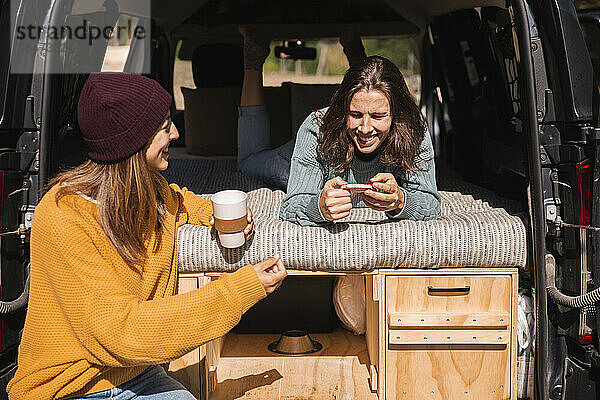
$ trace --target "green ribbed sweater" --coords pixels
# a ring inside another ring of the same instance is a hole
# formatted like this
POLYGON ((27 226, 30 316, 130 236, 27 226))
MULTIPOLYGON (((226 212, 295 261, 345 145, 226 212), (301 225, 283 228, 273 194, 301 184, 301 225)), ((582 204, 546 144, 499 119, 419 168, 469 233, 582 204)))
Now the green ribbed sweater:
MULTIPOLYGON (((325 183, 337 175, 349 183, 370 183, 370 179, 378 173, 387 172, 393 174, 405 195, 405 203, 402 209, 394 213, 386 213, 390 219, 428 220, 438 217, 440 212, 440 197, 436 186, 434 156, 433 148, 429 134, 426 132, 420 147, 418 160, 423 160, 416 165, 417 171, 409 171, 398 165, 384 165, 376 158, 369 161, 363 161, 355 157, 349 169, 341 173, 334 173, 317 154, 318 139, 320 131, 315 117, 326 110, 320 110, 309 115, 299 129, 292 158, 287 193, 282 202, 280 213, 281 219, 297 223, 304 226, 315 226, 330 222, 323 217, 318 205, 320 194, 325 183)), ((359 194, 351 194, 351 201, 354 208, 366 207, 359 194)))

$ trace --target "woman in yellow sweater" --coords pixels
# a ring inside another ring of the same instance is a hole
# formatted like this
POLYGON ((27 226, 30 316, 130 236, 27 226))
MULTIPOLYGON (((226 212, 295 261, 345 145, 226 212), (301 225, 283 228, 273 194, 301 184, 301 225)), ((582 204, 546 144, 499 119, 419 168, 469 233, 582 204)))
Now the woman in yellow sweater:
MULTIPOLYGON (((252 305, 278 287, 287 274, 278 256, 250 265, 192 292, 177 295, 177 256, 176 231, 184 223, 211 225, 212 210, 211 203, 176 185, 168 185, 158 172, 168 166, 168 144, 179 135, 167 116, 172 97, 155 81, 134 74, 91 74, 83 88, 78 105, 78 121, 89 148, 90 161, 58 176, 37 206, 31 233, 31 283, 28 311, 19 352, 18 369, 8 388, 10 400, 71 398, 166 399, 195 399, 179 383, 167 376, 159 364, 174 360, 202 344, 229 331, 252 305)), ((250 213, 246 235, 254 233, 250 213)))

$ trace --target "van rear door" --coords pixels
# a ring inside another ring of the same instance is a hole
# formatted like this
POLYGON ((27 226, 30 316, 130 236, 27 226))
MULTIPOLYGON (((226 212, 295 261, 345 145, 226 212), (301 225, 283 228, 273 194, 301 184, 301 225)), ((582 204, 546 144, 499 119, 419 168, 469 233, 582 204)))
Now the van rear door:
MULTIPOLYGON (((16 367, 16 360, 21 331, 24 323, 26 306, 24 290, 26 283, 28 257, 27 230, 19 227, 25 224, 25 215, 32 216, 27 207, 32 186, 38 186, 34 178, 36 165, 37 128, 33 116, 34 98, 28 98, 31 92, 33 57, 15 57, 15 49, 20 45, 13 40, 10 29, 15 29, 17 20, 22 21, 24 17, 35 19, 37 6, 25 1, 0 0, 0 80, 0 298, 1 302, 0 307, 0 399, 6 399, 5 388, 16 367), (16 15, 16 20, 11 21, 11 6, 19 11, 16 15), (20 65, 18 69, 11 68, 13 60, 20 65)), ((37 196, 37 190, 31 194, 37 196)))
MULTIPOLYGON (((594 140, 594 162, 592 186, 590 195, 592 206, 592 225, 595 227, 600 227, 600 9, 596 9, 579 11, 579 20, 589 53, 594 71, 595 88, 593 95, 593 118, 594 132, 593 136, 594 140)), ((593 283, 595 288, 600 288, 600 233, 595 231, 591 234, 592 272, 593 283)), ((595 312, 595 320, 592 324, 594 325, 597 334, 600 330, 600 310, 597 302, 594 308, 595 312)), ((600 339, 596 333, 596 350, 600 350, 600 339)), ((596 368, 600 367, 598 357, 595 357, 596 368)))

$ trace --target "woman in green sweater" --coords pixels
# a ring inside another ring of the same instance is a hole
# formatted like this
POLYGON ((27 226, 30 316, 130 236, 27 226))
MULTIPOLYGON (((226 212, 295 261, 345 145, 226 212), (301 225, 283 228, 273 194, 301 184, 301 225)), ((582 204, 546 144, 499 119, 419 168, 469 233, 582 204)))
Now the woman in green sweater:
MULTIPOLYGON (((174 360, 210 340, 223 335, 233 327, 250 307, 278 287, 287 274, 278 256, 254 265, 249 265, 191 292, 177 294, 177 228, 186 223, 212 225, 212 204, 188 191, 167 183, 158 172, 167 168, 170 142, 179 136, 168 115, 172 98, 155 80, 131 74, 91 74, 81 92, 78 107, 78 121, 89 148, 90 161, 58 176, 37 206, 31 231, 31 268, 29 304, 18 359, 18 370, 7 386, 10 400, 31 399, 133 399, 190 400, 195 398, 181 384, 168 376, 159 364, 174 360)), ((253 223, 249 212, 246 235, 252 235, 253 223)))
POLYGON ((348 216, 353 207, 366 207, 387 213, 388 218, 422 220, 437 218, 440 211, 440 198, 436 185, 433 147, 423 118, 407 87, 401 72, 392 62, 382 57, 372 56, 352 66, 345 75, 328 108, 312 113, 304 122, 298 132, 292 157, 286 197, 282 201, 280 218, 303 225, 318 225, 339 220, 348 216), (346 184, 358 184, 369 185, 367 190, 357 193, 360 189, 350 189, 346 184))

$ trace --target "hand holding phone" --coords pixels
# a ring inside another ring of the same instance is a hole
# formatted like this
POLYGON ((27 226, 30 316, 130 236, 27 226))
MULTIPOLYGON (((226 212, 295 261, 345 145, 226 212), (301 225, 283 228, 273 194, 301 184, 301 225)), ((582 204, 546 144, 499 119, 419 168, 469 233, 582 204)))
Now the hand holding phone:
POLYGON ((367 190, 372 190, 374 189, 372 184, 363 184, 355 183, 357 184, 347 183, 349 184, 342 185, 341 188, 349 191, 353 193, 362 193, 366 191, 367 190))

